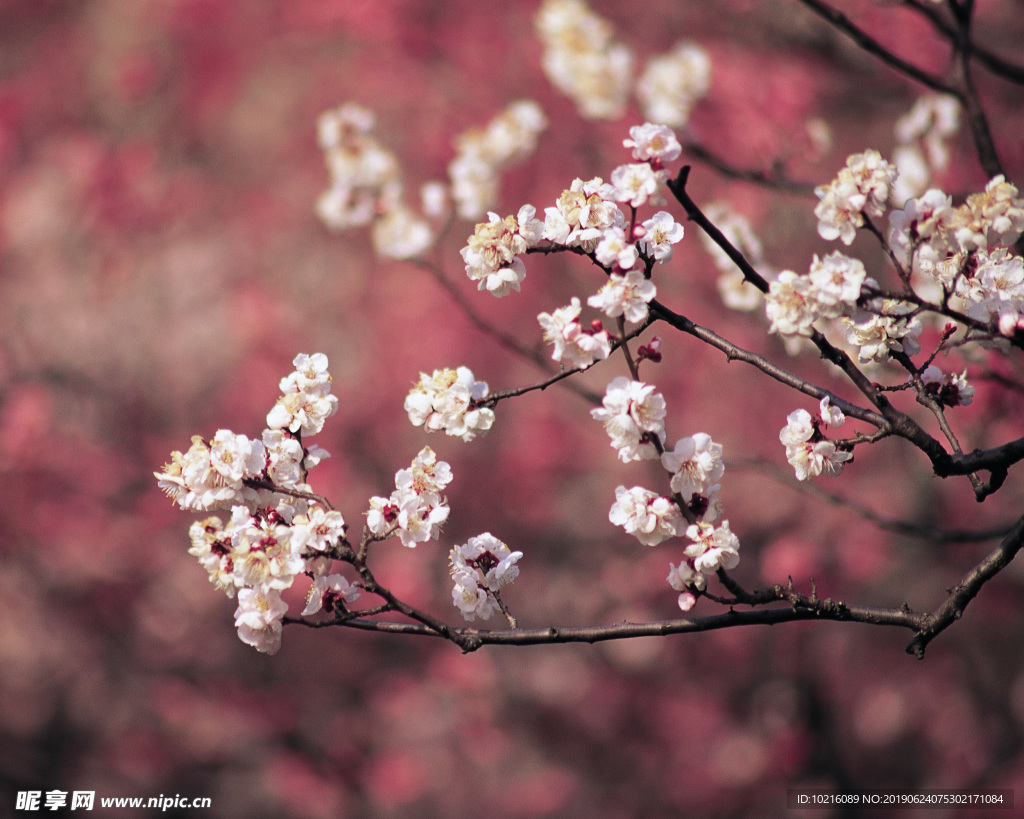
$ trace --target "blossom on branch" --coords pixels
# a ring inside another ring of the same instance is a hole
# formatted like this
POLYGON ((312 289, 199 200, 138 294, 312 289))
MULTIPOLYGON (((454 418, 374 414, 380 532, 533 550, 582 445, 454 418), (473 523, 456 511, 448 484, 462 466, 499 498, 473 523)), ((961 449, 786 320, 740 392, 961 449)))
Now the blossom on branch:
POLYGON ((447 434, 468 442, 490 429, 494 420, 494 412, 489 408, 476 405, 488 395, 488 383, 476 381, 471 370, 466 367, 454 369, 435 370, 431 376, 421 373, 420 379, 405 399, 404 408, 414 426, 423 426, 428 431, 444 430, 447 434))
POLYGON ((503 219, 493 212, 488 214, 489 222, 477 224, 473 235, 469 237, 467 246, 460 251, 464 261, 466 272, 470 279, 478 282, 478 289, 487 291, 500 298, 508 294, 512 290, 519 291, 521 282, 525 276, 525 267, 519 256, 539 242, 544 224, 534 218, 535 210, 531 205, 523 205, 516 216, 509 216, 503 219))
POLYGON ((288 607, 282 600, 279 591, 274 590, 266 591, 249 588, 240 590, 238 596, 238 607, 235 613, 235 622, 239 638, 244 642, 256 648, 259 652, 274 655, 280 649, 282 632, 282 619, 288 607))
POLYGON ((629 270, 622 274, 613 272, 609 275, 608 280, 596 294, 588 298, 587 304, 603 312, 610 317, 624 316, 628 322, 639 323, 647 319, 648 311, 648 303, 657 296, 655 285, 639 270, 629 270))
POLYGON ((864 216, 874 217, 882 215, 897 175, 895 167, 884 160, 877 151, 869 150, 863 153, 851 155, 835 180, 814 190, 820 201, 813 211, 818 220, 818 233, 825 240, 839 239, 848 246, 852 243, 857 229, 864 224, 864 216))
POLYGON ((544 331, 544 339, 553 345, 552 359, 564 366, 580 368, 588 367, 596 361, 607 358, 611 350, 611 342, 606 330, 602 329, 599 322, 585 330, 579 320, 581 305, 578 297, 573 297, 570 305, 555 310, 552 314, 544 313, 538 314, 538 321, 544 331))
POLYGON ((280 381, 282 395, 267 416, 267 426, 274 430, 284 430, 305 435, 314 435, 322 430, 325 420, 336 412, 338 405, 338 398, 330 393, 331 377, 327 369, 329 361, 324 354, 318 353, 311 356, 300 354, 292 361, 297 370, 280 381))
POLYGON ((644 545, 653 546, 682 533, 686 525, 685 521, 679 509, 672 500, 638 486, 627 490, 624 485, 616 488, 616 500, 609 511, 609 519, 612 524, 622 526, 626 532, 633 535, 644 545))
POLYGON ((692 542, 685 550, 685 554, 694 560, 694 570, 708 575, 720 569, 732 569, 739 563, 738 551, 740 544, 738 537, 730 530, 729 522, 725 519, 717 526, 702 522, 688 526, 685 533, 692 542))
POLYGON ((301 614, 307 616, 314 614, 323 609, 329 612, 344 611, 345 606, 354 602, 360 597, 360 590, 339 573, 317 577, 307 593, 306 605, 301 614))
POLYGON ((636 460, 658 458, 658 452, 652 441, 656 439, 664 443, 666 407, 664 397, 655 391, 655 387, 620 376, 610 381, 602 402, 603 406, 591 411, 591 416, 604 424, 611 440, 611 445, 618 450, 618 457, 624 463, 636 460))
POLYGON ((666 125, 647 122, 642 125, 630 127, 630 138, 623 141, 623 147, 632 148, 633 158, 639 161, 648 162, 655 166, 662 166, 671 162, 678 158, 681 153, 681 146, 673 130, 666 125))
POLYGON ((487 619, 500 608, 494 593, 515 580, 519 574, 518 562, 522 557, 522 552, 510 550, 507 545, 488 532, 468 539, 467 543, 453 547, 450 552, 450 572, 454 582, 452 594, 453 601, 467 620, 487 619))
POLYGON ((397 535, 405 547, 413 548, 419 543, 435 539, 439 536, 442 524, 447 520, 450 510, 441 492, 452 479, 450 465, 443 461, 439 461, 430 447, 424 447, 416 457, 410 468, 398 471, 395 477, 396 489, 389 498, 374 497, 369 500, 370 507, 366 514, 368 529, 376 538, 397 535))
POLYGON ((683 239, 684 227, 675 221, 670 213, 663 211, 659 211, 650 218, 642 223, 644 233, 639 242, 641 250, 649 257, 659 262, 664 263, 669 261, 673 254, 673 246, 683 239))

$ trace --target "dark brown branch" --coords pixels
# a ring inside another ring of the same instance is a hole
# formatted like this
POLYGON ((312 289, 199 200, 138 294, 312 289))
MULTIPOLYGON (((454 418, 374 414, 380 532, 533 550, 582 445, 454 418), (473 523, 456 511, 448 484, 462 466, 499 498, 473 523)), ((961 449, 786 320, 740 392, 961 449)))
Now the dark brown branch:
MULTIPOLYGON (((463 294, 443 273, 440 269, 431 263, 421 260, 412 260, 411 263, 430 274, 435 281, 448 293, 456 305, 477 329, 493 339, 510 352, 534 364, 544 371, 551 372, 550 361, 539 351, 525 346, 514 337, 502 331, 481 316, 463 294)), ((600 396, 574 382, 570 381, 565 383, 566 387, 591 403, 600 403, 600 396)), ((558 376, 552 383, 562 379, 558 376)))
MULTIPOLYGON (((804 620, 825 620, 901 627, 919 631, 925 615, 907 610, 846 605, 832 600, 820 600, 814 608, 794 607, 776 608, 741 612, 733 610, 719 615, 644 623, 624 622, 612 625, 585 627, 554 627, 493 631, 453 627, 450 631, 467 653, 485 645, 527 645, 573 643, 594 643, 612 640, 700 632, 750 625, 769 625, 804 620)), ((387 633, 420 636, 441 636, 436 630, 417 623, 401 623, 357 618, 338 624, 347 627, 387 633)), ((290 623, 319 627, 319 623, 291 619, 290 623)))
POLYGON ((925 618, 917 634, 907 648, 907 653, 912 653, 921 658, 928 644, 939 634, 962 616, 967 606, 979 592, 981 587, 1007 566, 1024 545, 1024 516, 1022 516, 994 550, 968 573, 963 578, 956 586, 949 590, 949 597, 939 608, 925 618))
POLYGON ((845 14, 820 0, 797 0, 802 4, 837 29, 845 34, 866 52, 874 56, 900 73, 915 80, 933 90, 955 96, 959 99, 961 95, 958 89, 951 86, 938 77, 897 56, 853 23, 845 14))
POLYGON ((769 172, 735 167, 699 143, 688 141, 682 146, 688 155, 714 169, 724 177, 748 182, 767 188, 809 197, 813 197, 815 186, 811 183, 792 180, 779 169, 769 172))
POLYGON ((799 481, 794 477, 792 469, 786 469, 767 459, 752 457, 726 459, 726 469, 740 471, 747 470, 760 472, 796 491, 849 512, 881 530, 904 536, 940 543, 975 543, 989 541, 1002 537, 1012 528, 1009 524, 983 530, 949 529, 883 516, 866 506, 841 495, 824 490, 818 483, 811 481, 799 481))
MULTIPOLYGON (((1024 67, 1010 62, 1001 58, 982 46, 972 43, 972 54, 976 61, 982 65, 993 74, 1013 83, 1024 84, 1024 67)), ((955 41, 957 36, 957 29, 948 23, 933 3, 922 0, 903 0, 904 5, 915 10, 927 18, 939 32, 951 41, 955 41)))
POLYGON ((876 412, 857 406, 837 396, 832 392, 809 382, 781 368, 762 356, 742 348, 706 328, 675 312, 655 300, 650 303, 651 313, 677 329, 691 335, 723 352, 729 361, 743 361, 783 384, 820 401, 823 397, 829 397, 831 404, 839 408, 849 417, 858 419, 880 428, 889 428, 885 418, 876 412))

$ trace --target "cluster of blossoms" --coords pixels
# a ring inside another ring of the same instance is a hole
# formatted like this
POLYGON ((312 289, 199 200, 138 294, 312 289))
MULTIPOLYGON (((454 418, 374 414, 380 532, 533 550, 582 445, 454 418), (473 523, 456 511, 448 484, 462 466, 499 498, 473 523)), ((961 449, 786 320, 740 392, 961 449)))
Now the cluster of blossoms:
POLYGON ((323 113, 318 122, 318 136, 331 178, 330 187, 319 199, 316 206, 317 214, 328 227, 338 231, 371 224, 374 247, 379 255, 401 259, 415 257, 431 246, 435 238, 428 223, 416 215, 403 201, 403 186, 399 165, 393 154, 382 147, 373 136, 374 116, 372 112, 353 103, 347 103, 334 110, 323 113))
POLYGON ((489 408, 476 405, 489 394, 488 383, 476 381, 471 370, 465 367, 454 369, 435 370, 432 375, 420 373, 420 379, 405 399, 404 408, 414 426, 423 426, 428 431, 444 430, 447 434, 468 442, 490 429, 494 420, 494 412, 489 408))
POLYGON ((693 106, 708 94, 710 86, 711 61, 706 51, 695 43, 680 40, 667 54, 651 58, 640 77, 636 91, 644 117, 681 130, 687 123, 693 106))
POLYGON ((847 245, 851 244, 858 228, 864 224, 864 216, 875 217, 883 214, 897 176, 897 170, 876 151, 868 150, 863 153, 851 155, 835 180, 814 190, 820 201, 813 211, 818 220, 818 234, 828 242, 837 238, 847 245))
POLYGON ((382 539, 396 534, 404 546, 411 548, 422 542, 438 538, 442 524, 447 520, 450 511, 442 492, 453 477, 449 464, 438 459, 431 447, 424 447, 418 454, 409 468, 398 471, 395 477, 396 490, 388 498, 377 496, 371 498, 366 516, 367 529, 376 537, 382 539))
POLYGON ((684 535, 691 541, 685 551, 686 559, 670 572, 669 581, 680 592, 679 605, 687 611, 696 600, 694 593, 706 588, 706 574, 737 566, 739 542, 726 520, 714 526, 722 514, 720 494, 724 466, 721 446, 703 432, 678 440, 672 451, 664 448, 666 406, 663 396, 649 385, 619 376, 608 385, 602 407, 591 411, 592 417, 602 422, 622 462, 658 458, 670 477, 671 497, 663 496, 642 487, 616 487, 616 499, 609 512, 609 520, 648 546, 655 546, 673 537, 684 535))
POLYGON ((450 552, 450 571, 453 581, 452 598, 454 604, 469 622, 479 618, 487 621, 500 607, 498 595, 501 588, 515 580, 519 574, 517 563, 522 556, 522 552, 510 550, 507 545, 489 533, 469 538, 467 543, 453 547, 450 552))
MULTIPOLYGON (((649 265, 670 261, 675 244, 682 240, 684 229, 668 212, 660 211, 634 228, 631 235, 627 236, 627 220, 618 203, 628 203, 633 209, 650 201, 668 178, 665 165, 680 156, 681 148, 673 131, 662 125, 647 123, 630 128, 630 138, 623 141, 638 162, 619 166, 613 172, 611 185, 598 178, 585 181, 577 179, 560 196, 555 206, 546 208, 541 238, 556 246, 581 248, 608 270, 608 279, 598 293, 588 298, 587 303, 610 317, 637 323, 647 320, 648 304, 656 297, 656 287, 650 279, 649 265)), ((612 341, 598 320, 585 328, 580 320, 581 303, 575 296, 569 305, 537 316, 546 340, 553 345, 552 358, 563 365, 585 367, 609 355, 612 341)))
POLYGON ((765 298, 765 310, 770 323, 769 332, 785 335, 811 335, 814 321, 820 318, 832 319, 854 311, 866 277, 865 268, 859 260, 836 251, 821 259, 815 255, 807 276, 802 276, 790 270, 781 271, 771 284, 765 298))
POLYGON ((515 101, 482 129, 470 129, 456 139, 456 155, 448 167, 452 196, 458 217, 465 219, 478 219, 497 203, 500 172, 509 165, 522 160, 535 150, 538 136, 547 125, 546 117, 540 107, 531 100, 515 101))
POLYGON ((820 401, 818 418, 803 409, 799 409, 789 414, 786 427, 781 430, 779 436, 781 442, 786 448, 787 460, 794 468, 797 479, 803 481, 818 475, 835 476, 841 473, 844 464, 854 458, 851 452, 838 449, 834 443, 826 439, 821 431, 823 427, 840 427, 845 421, 845 416, 839 408, 830 406, 830 398, 826 396, 820 401))
POLYGON ((948 167, 950 155, 946 142, 960 129, 960 103, 951 95, 930 93, 918 98, 907 114, 897 120, 894 128, 897 144, 892 153, 893 163, 898 171, 898 177, 892 191, 892 201, 897 204, 919 196, 928 189, 935 174, 943 171, 948 167))
POLYGON ((508 295, 513 290, 518 292, 525 275, 525 266, 519 256, 540 242, 544 225, 534 217, 537 210, 529 205, 523 205, 516 216, 509 216, 503 219, 497 213, 488 213, 489 221, 477 224, 465 247, 460 252, 464 262, 467 276, 478 283, 478 290, 486 290, 498 298, 508 295))
POLYGON ((302 438, 318 433, 337 408, 337 398, 331 394, 327 358, 322 354, 298 355, 292 363, 296 370, 280 382, 282 395, 268 415, 262 440, 251 440, 222 429, 208 442, 197 436, 187 453, 174 452, 162 471, 154 474, 159 484, 181 508, 196 511, 231 509, 228 522, 214 515, 191 525, 189 553, 196 557, 216 587, 238 600, 235 623, 241 640, 271 655, 281 647, 282 619, 288 608, 280 596, 304 572, 314 578, 306 612, 325 607, 333 609, 355 600, 360 592, 341 576, 329 574, 334 546, 345 538, 346 524, 341 514, 310 500, 275 490, 281 489, 309 493, 305 473, 330 454, 321 448, 304 446, 302 438))
MULTIPOLYGON (((552 84, 575 102, 582 116, 589 119, 615 119, 621 116, 627 105, 633 79, 634 56, 628 47, 615 41, 612 25, 592 11, 583 0, 545 0, 535 18, 535 26, 543 46, 542 67, 552 84)), ((667 54, 651 57, 636 83, 635 92, 645 118, 679 128, 685 127, 693 106, 708 93, 710 85, 710 59, 706 51, 694 43, 680 41, 667 54)))
POLYGON ((998 175, 988 183, 984 192, 970 195, 961 206, 953 207, 949 196, 937 189, 928 190, 920 198, 909 200, 902 209, 890 212, 890 242, 899 261, 910 270, 915 289, 925 298, 947 300, 951 307, 988 326, 988 334, 971 330, 967 336, 989 344, 989 335, 1011 337, 1024 331, 1024 260, 1010 249, 1024 231, 1024 202, 1015 186, 998 175))
POLYGON ((535 18, 535 27, 543 46, 542 66, 551 83, 575 102, 583 116, 590 119, 617 119, 623 112, 628 100, 632 78, 633 55, 626 46, 613 41, 613 30, 611 25, 592 11, 583 0, 545 0, 535 18))
POLYGON ((577 297, 573 297, 569 306, 556 309, 552 314, 544 312, 538 315, 538 321, 543 331, 544 339, 553 345, 552 359, 564 365, 574 368, 586 368, 598 360, 607 359, 611 350, 611 338, 598 319, 585 329, 580 321, 581 303, 577 297))
POLYGON ((544 222, 536 218, 536 208, 524 204, 516 214, 504 218, 489 212, 487 222, 478 223, 461 252, 468 277, 497 298, 519 290, 526 273, 521 256, 544 240, 556 245, 583 249, 619 277, 600 300, 601 308, 612 317, 628 311, 631 320, 642 321, 646 316, 646 305, 654 296, 653 285, 641 285, 638 276, 626 276, 642 256, 663 263, 671 258, 673 246, 682 238, 683 228, 666 212, 658 212, 627 236, 627 220, 618 203, 628 203, 633 209, 655 199, 668 176, 665 165, 680 156, 681 148, 673 132, 665 126, 648 123, 632 127, 625 145, 632 148, 635 163, 620 165, 613 171, 611 184, 598 177, 587 181, 578 178, 560 196, 554 207, 546 208, 544 222))

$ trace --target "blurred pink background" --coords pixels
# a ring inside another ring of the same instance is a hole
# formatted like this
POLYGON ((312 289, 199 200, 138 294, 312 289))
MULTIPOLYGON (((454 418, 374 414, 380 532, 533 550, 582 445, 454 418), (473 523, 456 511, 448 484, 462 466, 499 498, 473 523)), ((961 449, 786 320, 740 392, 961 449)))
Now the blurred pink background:
MULTIPOLYGON (((606 175, 629 155, 620 145, 638 111, 615 123, 587 123, 544 79, 531 20, 539 3, 390 0, 81 0, 0 3, 0 602, 0 816, 9 813, 18 790, 94 790, 104 796, 209 795, 215 817, 728 817, 781 815, 788 787, 1016 787, 1024 800, 1024 570, 1012 565, 917 662, 903 653, 911 634, 856 625, 800 624, 596 645, 484 649, 468 657, 440 641, 288 627, 278 656, 265 657, 237 641, 229 602, 187 553, 190 516, 171 507, 150 474, 191 438, 225 428, 257 437, 296 352, 326 352, 341 405, 317 441, 334 455, 311 478, 357 530, 369 496, 391 492, 394 475, 427 443, 452 464, 451 515, 440 544, 380 546, 373 566, 394 591, 457 625, 446 575, 447 548, 485 530, 524 552, 521 576, 505 598, 523 625, 581 625, 679 616, 665 577, 682 544, 646 549, 606 521, 616 484, 654 483, 648 464, 621 465, 583 399, 557 387, 498 405, 495 429, 472 445, 410 427, 401 402, 420 371, 466 364, 494 390, 531 383, 542 374, 481 335, 423 271, 374 258, 365 232, 332 236, 312 214, 328 178, 314 137, 317 114, 350 99, 377 111, 379 139, 402 159, 408 189, 444 175, 455 135, 525 96, 540 102, 551 121, 536 156, 506 174, 501 210, 549 206, 573 178, 606 175)), ((725 510, 743 543, 737 577, 750 588, 794 578, 798 586, 856 603, 929 609, 992 544, 944 544, 896 536, 737 462, 758 456, 788 470, 777 436, 788 412, 810 402, 662 327, 665 363, 646 370, 668 399, 670 439, 703 430, 726 446, 725 510)), ((796 2, 592 2, 637 53, 663 53, 678 39, 695 39, 713 56, 711 96, 695 110, 692 134, 738 166, 763 169, 788 152, 809 117, 827 119, 836 144, 820 161, 792 160, 792 175, 817 185, 829 181, 851 151, 892 148, 892 125, 920 92, 822 26, 796 2)), ((909 447, 889 441, 861 454, 840 480, 819 484, 890 517, 950 527, 990 528, 1020 515, 1021 478, 978 507, 965 480, 939 482, 909 447)), ((497 302, 465 279, 457 252, 473 226, 459 223, 442 245, 449 275, 484 316, 528 345, 540 342, 536 314, 597 290, 596 272, 578 259, 530 257, 523 292, 497 302)), ((725 198, 755 223, 773 265, 801 270, 830 248, 815 235, 811 201, 730 181, 697 163, 690 188, 700 203, 725 198)), ((657 280, 661 300, 746 346, 760 345, 761 322, 719 308, 712 269, 693 227, 657 280)), ((906 56, 939 70, 946 53, 919 18, 891 7, 851 1, 842 7, 906 56)), ((1021 436, 1020 398, 980 384, 976 403, 956 418, 971 447, 1021 436)), ((1011 182, 1024 170, 1022 90, 978 75, 1011 182)), ((977 38, 1008 57, 1020 54, 1024 25, 1016 2, 980 3, 977 38)), ((962 133, 945 189, 963 195, 986 182, 962 133)), ((827 384, 814 359, 787 360, 775 338, 766 348, 785 365, 827 384)), ((581 379, 597 393, 625 367, 616 359, 581 379)), ((858 239, 866 263, 881 265, 878 249, 858 239)), ((719 612, 703 600, 694 615, 719 612)))

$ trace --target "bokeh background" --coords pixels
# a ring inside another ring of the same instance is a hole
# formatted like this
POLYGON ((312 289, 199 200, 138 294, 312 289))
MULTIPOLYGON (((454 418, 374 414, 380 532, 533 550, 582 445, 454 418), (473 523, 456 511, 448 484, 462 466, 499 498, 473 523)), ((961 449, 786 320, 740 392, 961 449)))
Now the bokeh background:
MULTIPOLYGON (((717 817, 782 815, 787 787, 1016 787, 1024 800, 1024 571, 1012 565, 918 661, 903 654, 910 633, 835 624, 801 624, 598 645, 484 649, 468 657, 436 640, 288 627, 279 655, 267 658, 237 641, 229 602, 187 553, 190 516, 173 508, 151 478, 172 451, 225 427, 257 437, 296 352, 328 353, 341 407, 318 440, 334 455, 313 473, 313 482, 353 524, 426 442, 454 466, 450 519, 440 544, 380 546, 373 567, 395 592, 457 623, 445 575, 448 547, 486 530, 526 553, 507 601, 523 625, 579 625, 678 616, 665 576, 681 545, 645 548, 606 522, 616 485, 664 481, 648 464, 620 465, 584 399, 558 387, 501 404, 493 432, 470 445, 410 427, 401 402, 420 371, 466 364, 495 390, 535 382, 542 373, 481 334, 423 270, 374 258, 366 233, 331 235, 312 214, 328 178, 314 135, 317 114, 350 99, 377 111, 379 139, 401 158, 409 189, 444 176, 458 131, 486 122, 514 99, 535 98, 551 120, 537 154, 506 174, 501 211, 549 206, 575 176, 606 175, 628 156, 620 143, 639 112, 612 123, 587 122, 544 79, 531 20, 538 2, 375 0, 2 0, 0 12, 0 816, 12 813, 17 790, 95 790, 99 796, 210 796, 220 817, 717 817)), ((645 371, 669 400, 669 439, 704 430, 726 446, 725 510, 744 546, 736 576, 749 587, 787 580, 854 603, 934 609, 959 576, 993 546, 892 535, 856 512, 794 488, 776 437, 788 412, 808 402, 689 339, 663 333, 665 362, 645 371)), ((692 115, 692 137, 740 167, 762 169, 783 157, 792 176, 818 185, 831 179, 849 152, 893 147, 892 125, 921 91, 861 53, 794 2, 592 2, 641 57, 693 38, 712 54, 712 92, 692 115), (834 145, 818 157, 805 156, 807 119, 828 121, 834 145)), ((1020 476, 979 507, 965 480, 940 483, 906 445, 884 441, 823 488, 907 522, 986 530, 1020 515, 1020 476)), ((457 251, 472 228, 459 222, 438 248, 448 274, 482 315, 529 346, 540 342, 535 315, 596 291, 600 275, 577 260, 530 257, 524 291, 497 302, 464 278, 457 251)), ((810 199, 729 180, 698 162, 690 188, 699 202, 726 199, 757 226, 771 265, 802 270, 828 247, 816 237, 810 199)), ((828 384, 815 359, 789 360, 757 319, 720 310, 713 269, 692 228, 657 282, 663 302, 828 384)), ((892 4, 844 3, 843 8, 903 54, 940 71, 947 53, 920 18, 892 4)), ((980 380, 975 404, 955 417, 968 446, 988 446, 1022 434, 1021 394, 980 380)), ((1024 172, 1021 88, 978 75, 1011 180, 1024 172)), ((980 3, 977 38, 1009 58, 1022 52, 1024 21, 1014 0, 980 3)), ((961 196, 986 182, 963 134, 942 185, 961 196)), ((582 379, 595 392, 625 367, 613 360, 582 379)), ((879 250, 860 238, 854 248, 881 271, 879 250)))

